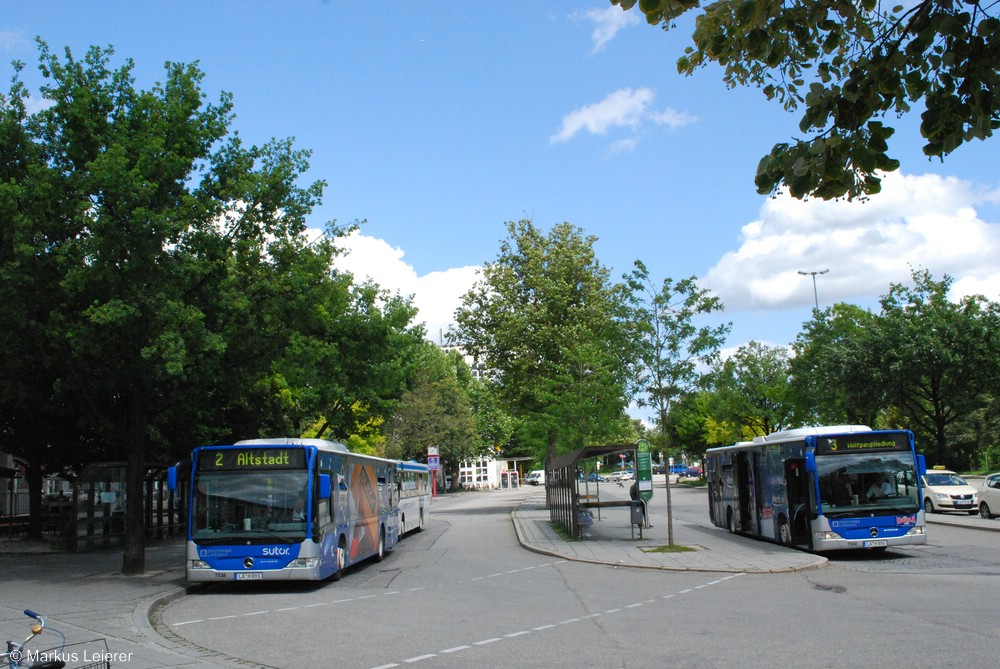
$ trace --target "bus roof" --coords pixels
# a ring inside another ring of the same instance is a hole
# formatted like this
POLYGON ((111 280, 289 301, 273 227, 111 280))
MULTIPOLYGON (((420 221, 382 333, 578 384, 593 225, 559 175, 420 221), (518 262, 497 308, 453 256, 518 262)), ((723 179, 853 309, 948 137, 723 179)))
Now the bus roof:
POLYGON ((278 438, 266 438, 242 440, 235 442, 235 445, 242 446, 266 446, 270 445, 287 446, 313 446, 329 450, 333 450, 347 453, 351 451, 344 444, 321 439, 307 438, 280 437, 278 438))
POLYGON ((752 442, 757 443, 775 441, 780 441, 816 435, 828 435, 845 434, 861 432, 872 432, 871 428, 864 425, 836 425, 834 426, 818 426, 804 427, 775 432, 763 437, 755 437, 752 442))

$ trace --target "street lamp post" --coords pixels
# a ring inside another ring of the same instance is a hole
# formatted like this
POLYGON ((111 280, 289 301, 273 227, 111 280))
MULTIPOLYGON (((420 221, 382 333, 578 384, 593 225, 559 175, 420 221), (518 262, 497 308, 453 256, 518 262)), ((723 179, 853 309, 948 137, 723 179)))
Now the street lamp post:
POLYGON ((818 294, 816 284, 816 276, 819 275, 825 274, 829 272, 829 268, 819 271, 798 271, 799 275, 807 276, 811 276, 813 284, 814 292, 815 308, 818 312, 818 294))

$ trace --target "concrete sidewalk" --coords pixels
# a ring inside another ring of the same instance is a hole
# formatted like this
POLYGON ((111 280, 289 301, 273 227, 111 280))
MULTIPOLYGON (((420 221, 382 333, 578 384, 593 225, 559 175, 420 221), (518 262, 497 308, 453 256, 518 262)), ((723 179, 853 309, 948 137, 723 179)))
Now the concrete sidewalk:
POLYGON ((590 529, 591 539, 567 540, 553 527, 545 503, 545 493, 541 492, 526 499, 511 515, 521 545, 529 550, 570 560, 652 569, 686 571, 764 573, 777 573, 819 568, 827 563, 827 558, 743 537, 734 537, 725 530, 712 526, 706 517, 704 525, 673 521, 674 545, 691 549, 679 552, 662 552, 655 549, 669 545, 666 515, 650 514, 651 527, 642 529, 642 537, 628 525, 628 509, 622 507, 606 510, 590 529))
POLYGON ((112 666, 139 669, 182 667, 193 669, 234 666, 253 667, 250 663, 164 637, 151 627, 149 619, 154 608, 186 593, 183 568, 185 544, 180 538, 149 543, 146 553, 146 572, 141 576, 126 576, 121 573, 121 550, 71 554, 54 552, 45 545, 4 538, 0 540, 0 641, 11 639, 21 641, 28 635, 31 619, 23 614, 23 609, 32 609, 45 617, 48 629, 26 645, 26 650, 43 651, 60 648, 63 640, 53 629, 63 633, 67 645, 59 659, 67 660, 67 668, 88 664, 96 650, 103 650, 102 640, 106 640, 112 666))

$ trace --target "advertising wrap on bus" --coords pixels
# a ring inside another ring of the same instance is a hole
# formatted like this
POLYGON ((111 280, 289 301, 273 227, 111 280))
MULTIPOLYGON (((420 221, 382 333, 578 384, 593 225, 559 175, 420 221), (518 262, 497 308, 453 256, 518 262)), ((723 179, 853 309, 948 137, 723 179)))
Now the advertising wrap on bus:
MULTIPOLYGON (((193 450, 186 491, 188 536, 186 571, 188 581, 269 580, 339 578, 347 567, 366 559, 382 560, 406 530, 421 529, 429 511, 429 470, 425 464, 395 461, 352 453, 342 444, 316 439, 283 438, 245 441, 232 445, 198 447, 193 450), (412 521, 403 522, 407 513, 416 515, 412 521)), ((168 484, 173 490, 181 486, 176 467, 168 471, 168 484)))
POLYGON ((924 516, 918 480, 926 468, 923 458, 915 453, 912 433, 906 430, 874 431, 865 426, 831 426, 790 430, 725 447, 709 449, 706 460, 710 515, 713 523, 731 531, 814 551, 849 549, 884 549, 890 546, 926 543, 924 516))

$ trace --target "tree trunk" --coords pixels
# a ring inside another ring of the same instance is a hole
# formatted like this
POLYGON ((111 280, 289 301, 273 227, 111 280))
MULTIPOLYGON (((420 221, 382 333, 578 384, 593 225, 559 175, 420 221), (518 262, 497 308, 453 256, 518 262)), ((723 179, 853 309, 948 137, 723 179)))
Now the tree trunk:
POLYGON ((39 540, 43 539, 43 502, 42 495, 43 477, 41 464, 37 459, 33 459, 28 462, 26 474, 29 492, 29 512, 28 539, 39 540))
POLYGON ((146 428, 145 413, 141 404, 140 395, 135 393, 131 402, 129 434, 127 446, 126 491, 125 524, 124 528, 122 573, 126 575, 136 575, 144 573, 145 565, 145 523, 144 504, 146 464, 145 460, 146 446, 146 428))

